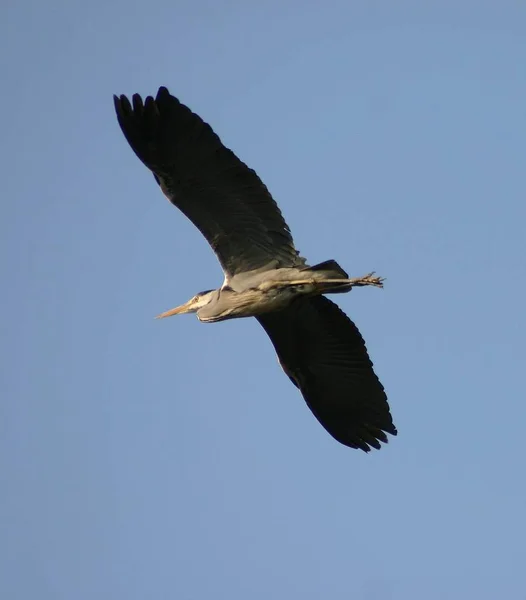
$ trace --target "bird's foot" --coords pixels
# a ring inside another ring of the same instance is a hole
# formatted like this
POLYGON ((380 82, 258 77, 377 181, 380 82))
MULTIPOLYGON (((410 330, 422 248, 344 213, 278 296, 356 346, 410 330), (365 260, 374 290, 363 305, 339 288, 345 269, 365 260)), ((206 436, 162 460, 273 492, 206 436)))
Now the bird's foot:
POLYGON ((372 286, 376 287, 383 288, 383 283, 385 280, 385 278, 377 277, 375 276, 375 272, 371 272, 366 275, 362 277, 349 279, 348 282, 352 287, 368 286, 372 286))
POLYGON ((311 286, 313 291, 324 293, 323 290, 327 287, 336 287, 342 291, 346 288, 349 292, 352 287, 361 287, 370 286, 383 288, 383 283, 385 279, 380 277, 375 276, 375 272, 371 272, 364 276, 355 278, 323 279, 312 278, 287 281, 270 281, 260 284, 259 288, 265 292, 273 288, 286 288, 292 286, 311 286))
POLYGON ((371 286, 383 288, 383 283, 385 279, 380 277, 375 276, 375 272, 371 272, 364 276, 360 277, 344 279, 324 279, 316 283, 323 285, 324 286, 329 285, 335 285, 339 287, 348 288, 349 290, 353 287, 358 287, 371 286))

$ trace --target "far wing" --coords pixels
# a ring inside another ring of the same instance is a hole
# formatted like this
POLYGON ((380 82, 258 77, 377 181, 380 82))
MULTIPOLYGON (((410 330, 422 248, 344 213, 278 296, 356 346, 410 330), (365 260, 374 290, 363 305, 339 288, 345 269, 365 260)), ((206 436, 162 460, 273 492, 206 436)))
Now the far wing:
POLYGON ((323 296, 299 298, 285 310, 257 317, 272 341, 283 369, 300 390, 309 407, 322 425, 335 439, 347 446, 368 451, 373 447, 380 449, 380 442, 388 443, 386 433, 397 434, 392 418, 384 389, 374 372, 363 338, 354 324, 338 306, 323 296))
POLYGON ((276 203, 255 172, 237 158, 233 152, 225 147, 209 125, 169 93, 165 87, 160 87, 155 99, 149 95, 144 102, 138 94, 133 95, 132 104, 125 95, 114 96, 115 108, 120 126, 128 142, 138 157, 152 172, 168 199, 192 221, 205 237, 218 257, 228 280, 237 274, 271 265, 276 267, 297 266, 304 263, 295 249, 290 231, 276 203))

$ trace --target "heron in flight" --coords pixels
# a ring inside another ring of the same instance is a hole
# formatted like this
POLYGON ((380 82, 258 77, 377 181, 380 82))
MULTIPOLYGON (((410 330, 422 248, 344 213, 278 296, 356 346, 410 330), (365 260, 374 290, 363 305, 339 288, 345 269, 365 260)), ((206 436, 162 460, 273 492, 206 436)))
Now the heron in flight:
POLYGON ((115 109, 122 132, 136 155, 152 173, 157 183, 170 202, 185 214, 204 236, 217 256, 224 272, 224 283, 219 289, 198 293, 184 304, 160 314, 158 318, 187 313, 196 313, 199 320, 206 323, 241 317, 255 317, 269 336, 284 371, 302 394, 308 406, 324 428, 341 444, 367 452, 388 442, 386 433, 397 435, 384 389, 373 369, 363 338, 354 324, 325 294, 349 292, 355 286, 382 286, 382 280, 372 274, 353 279, 332 259, 310 267, 295 248, 291 233, 275 201, 256 173, 241 161, 224 145, 209 125, 176 98, 164 87, 160 87, 156 97, 133 95, 131 101, 124 95, 114 97, 115 109))

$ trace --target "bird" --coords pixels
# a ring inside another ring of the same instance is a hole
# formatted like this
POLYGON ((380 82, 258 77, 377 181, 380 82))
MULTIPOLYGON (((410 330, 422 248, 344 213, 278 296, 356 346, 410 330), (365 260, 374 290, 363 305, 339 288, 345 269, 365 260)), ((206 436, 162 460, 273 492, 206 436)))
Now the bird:
POLYGON ((139 159, 152 173, 162 192, 197 228, 208 242, 218 259, 224 273, 224 281, 221 288, 198 293, 184 304, 160 314, 158 318, 195 312, 200 322, 209 323, 236 318, 255 317, 272 342, 282 369, 302 395, 307 405, 319 422, 332 437, 345 446, 367 452, 388 442, 387 434, 397 435, 384 388, 375 373, 361 334, 349 317, 325 295, 349 292, 353 287, 382 286, 384 281, 373 273, 352 279, 334 259, 310 266, 295 247, 290 230, 276 202, 259 176, 224 145, 211 126, 162 86, 154 97, 114 95, 114 105, 118 123, 129 145, 139 159))

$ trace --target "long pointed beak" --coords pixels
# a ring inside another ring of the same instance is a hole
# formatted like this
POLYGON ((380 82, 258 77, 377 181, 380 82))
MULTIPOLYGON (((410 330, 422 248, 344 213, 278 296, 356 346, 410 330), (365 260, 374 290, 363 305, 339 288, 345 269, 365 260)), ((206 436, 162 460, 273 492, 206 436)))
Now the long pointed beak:
POLYGON ((187 303, 169 310, 158 315, 154 318, 159 319, 164 318, 179 314, 184 314, 190 312, 191 308, 191 306, 189 306, 189 302, 187 302, 187 303))

